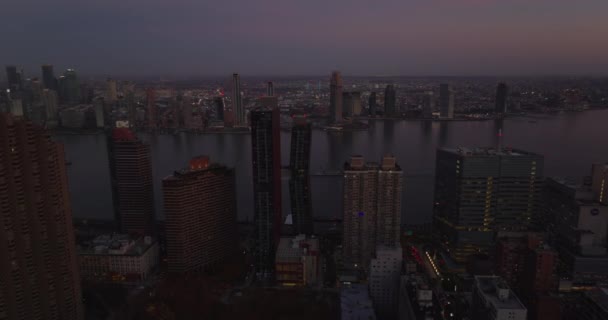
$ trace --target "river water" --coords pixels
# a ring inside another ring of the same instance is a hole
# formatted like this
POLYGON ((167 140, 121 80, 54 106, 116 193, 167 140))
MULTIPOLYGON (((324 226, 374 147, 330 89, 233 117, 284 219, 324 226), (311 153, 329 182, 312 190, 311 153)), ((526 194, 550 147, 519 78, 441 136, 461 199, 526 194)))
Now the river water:
MULTIPOLYGON (((590 174, 591 162, 608 161, 608 109, 578 113, 508 118, 502 121, 474 121, 428 122, 404 120, 373 120, 368 131, 336 133, 314 130, 312 136, 311 171, 315 172, 337 170, 354 154, 363 155, 369 161, 379 161, 382 155, 389 153, 395 155, 405 174, 402 219, 407 225, 431 222, 435 156, 436 148, 442 146, 493 146, 498 144, 539 153, 545 156, 545 176, 579 176, 590 174), (497 132, 500 127, 503 133, 502 141, 498 141, 497 132)), ((246 134, 196 134, 182 133, 177 135, 162 135, 140 134, 141 138, 151 144, 157 218, 163 219, 161 184, 162 178, 185 166, 192 156, 207 155, 213 160, 236 168, 237 181, 238 217, 242 222, 253 218, 250 135, 246 134)), ((55 139, 65 144, 67 157, 73 163, 68 168, 69 183, 74 217, 80 218, 113 219, 106 144, 104 134, 94 135, 56 135, 55 139)), ((311 182, 313 201, 313 214, 316 218, 329 219, 342 217, 342 182, 340 176, 313 175, 311 182)), ((283 166, 289 164, 290 132, 281 132, 281 148, 283 166)), ((286 216, 289 212, 288 179, 283 179, 283 212, 286 216)))

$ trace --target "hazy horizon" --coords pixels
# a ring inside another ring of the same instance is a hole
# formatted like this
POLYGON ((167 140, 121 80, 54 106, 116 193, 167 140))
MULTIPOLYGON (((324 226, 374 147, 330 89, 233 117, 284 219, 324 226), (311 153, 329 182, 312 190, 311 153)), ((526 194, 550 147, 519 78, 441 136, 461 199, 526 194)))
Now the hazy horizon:
POLYGON ((222 76, 237 72, 248 75, 318 76, 340 69, 345 76, 508 76, 586 75, 599 76, 608 75, 608 34, 608 2, 603 0, 511 0, 386 0, 374 3, 365 0, 309 1, 243 0, 209 1, 179 0, 170 2, 158 0, 107 1, 101 2, 23 0, 3 5, 3 24, 0 34, 5 44, 0 52, 0 64, 23 66, 26 76, 39 76, 41 63, 54 64, 56 75, 69 66, 84 75, 193 77, 222 76))

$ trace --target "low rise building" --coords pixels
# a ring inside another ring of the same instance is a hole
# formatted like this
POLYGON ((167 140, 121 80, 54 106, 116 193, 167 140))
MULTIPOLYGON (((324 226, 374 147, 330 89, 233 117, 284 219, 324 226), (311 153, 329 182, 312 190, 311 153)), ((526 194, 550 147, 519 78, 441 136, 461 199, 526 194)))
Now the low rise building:
POLYGON ((370 298, 367 286, 363 284, 353 284, 349 285, 343 285, 340 292, 341 308, 341 320, 373 320, 377 319, 374 310, 372 302, 370 298))
POLYGON ((472 311, 472 320, 527 320, 527 309, 513 292, 502 278, 497 276, 475 276, 474 281, 472 311))
POLYGON ((78 257, 81 276, 84 280, 106 282, 137 282, 147 279, 154 271, 158 265, 159 257, 159 244, 150 237, 131 238, 129 235, 119 234, 112 234, 110 235, 102 235, 97 237, 91 241, 83 242, 78 244, 78 257))
POLYGON ((319 272, 320 268, 319 257, 319 240, 315 238, 308 238, 304 235, 299 235, 295 237, 287 237, 281 238, 277 250, 275 260, 276 278, 277 282, 284 286, 313 286, 319 284, 319 272))

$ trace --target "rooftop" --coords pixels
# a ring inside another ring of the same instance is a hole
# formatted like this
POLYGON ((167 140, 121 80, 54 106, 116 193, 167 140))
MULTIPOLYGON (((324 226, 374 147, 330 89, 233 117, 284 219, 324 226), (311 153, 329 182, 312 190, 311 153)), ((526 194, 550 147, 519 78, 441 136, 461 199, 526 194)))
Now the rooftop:
POLYGON ((372 320, 376 319, 371 299, 370 299, 367 285, 363 284, 353 284, 351 285, 342 287, 341 292, 341 300, 342 320, 357 319, 361 319, 372 320))
POLYGON ((319 240, 316 238, 308 238, 304 235, 297 235, 299 236, 286 238, 288 237, 281 238, 278 246, 276 255, 277 259, 280 258, 299 258, 305 255, 313 255, 319 252, 319 240))
POLYGON ((521 309, 525 310, 526 308, 517 297, 502 278, 497 276, 475 276, 475 285, 481 292, 488 303, 494 306, 495 309, 521 309))
POLYGON ((105 234, 97 237, 90 241, 84 241, 78 244, 78 255, 112 255, 135 256, 143 255, 154 243, 153 239, 147 236, 145 237, 134 238, 125 234, 105 234))

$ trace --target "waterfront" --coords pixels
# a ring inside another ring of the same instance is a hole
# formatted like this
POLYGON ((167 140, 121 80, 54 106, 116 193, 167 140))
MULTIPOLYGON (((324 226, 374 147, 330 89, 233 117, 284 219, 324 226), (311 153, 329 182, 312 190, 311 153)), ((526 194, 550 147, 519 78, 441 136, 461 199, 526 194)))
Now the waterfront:
MULTIPOLYGON (((371 120, 369 130, 337 133, 318 130, 313 131, 311 166, 313 172, 339 170, 352 154, 364 155, 368 160, 378 161, 383 154, 390 153, 395 155, 405 173, 402 221, 408 224, 426 223, 431 221, 435 151, 438 146, 494 146, 499 142, 497 136, 498 128, 503 127, 502 145, 539 153, 545 155, 545 175, 564 175, 577 177, 590 174, 591 163, 608 161, 608 149, 605 138, 608 132, 605 126, 608 122, 608 110, 592 111, 554 115, 510 118, 493 121, 471 121, 433 122, 398 120, 371 120)), ((209 155, 213 161, 236 167, 238 208, 240 221, 253 218, 252 197, 250 136, 245 134, 194 134, 182 133, 177 135, 160 135, 140 134, 141 138, 151 144, 157 217, 163 219, 161 185, 162 178, 183 167, 191 157, 198 155, 209 155)), ((72 164, 68 168, 69 182, 74 216, 80 218, 112 219, 112 210, 105 136, 100 135, 57 135, 56 139, 65 144, 67 157, 72 164)), ((316 218, 337 218, 341 216, 342 196, 341 177, 334 175, 323 176, 313 175, 311 179, 313 200, 313 212, 316 218)), ((287 165, 289 161, 290 133, 281 131, 282 164, 287 165)), ((283 179, 283 214, 289 213, 288 182, 283 179)))

